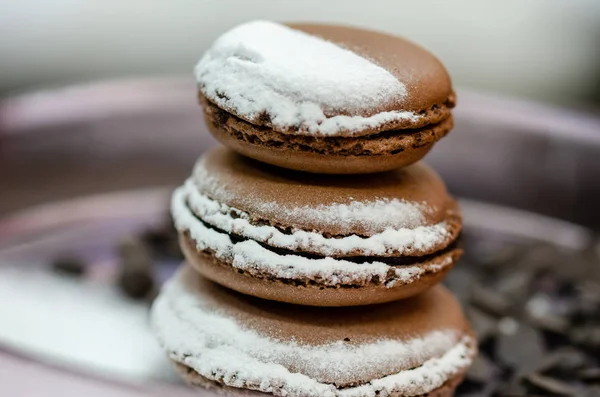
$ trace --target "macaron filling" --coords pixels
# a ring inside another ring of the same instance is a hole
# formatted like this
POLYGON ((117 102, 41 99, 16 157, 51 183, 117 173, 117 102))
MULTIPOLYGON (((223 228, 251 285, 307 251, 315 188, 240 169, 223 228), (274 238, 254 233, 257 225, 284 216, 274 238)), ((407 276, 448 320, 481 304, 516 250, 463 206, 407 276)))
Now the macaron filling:
POLYGON ((470 365, 474 352, 474 341, 467 330, 447 329, 434 330, 407 340, 386 339, 357 344, 341 341, 314 346, 293 340, 280 340, 245 327, 225 312, 212 308, 192 291, 184 280, 188 275, 180 274, 167 283, 152 309, 152 323, 160 342, 170 354, 172 359, 192 369, 205 378, 233 387, 257 390, 277 395, 300 396, 387 396, 396 393, 407 396, 423 394, 435 389, 462 372, 470 365))
POLYGON ((251 239, 244 239, 215 228, 197 217, 189 206, 185 186, 175 190, 172 198, 171 209, 176 228, 181 232, 188 235, 194 242, 198 251, 215 257, 218 261, 255 277, 272 277, 297 283, 299 279, 325 287, 353 287, 371 284, 380 285, 390 288, 403 284, 411 283, 430 273, 435 273, 452 266, 460 254, 460 249, 449 246, 434 255, 415 258, 415 263, 400 262, 401 266, 394 264, 395 259, 372 257, 336 258, 328 256, 313 256, 291 251, 285 252, 251 239))
MULTIPOLYGON (((235 135, 252 134, 252 138, 259 140, 263 135, 267 139, 277 139, 283 137, 289 144, 294 144, 299 148, 303 145, 313 145, 317 142, 323 143, 329 147, 328 153, 336 150, 332 145, 338 146, 340 150, 349 150, 347 146, 359 142, 368 145, 369 141, 381 143, 381 139, 396 140, 404 138, 408 135, 414 135, 434 129, 438 126, 443 126, 445 131, 452 127, 445 127, 451 116, 451 109, 454 105, 454 98, 450 98, 440 104, 436 104, 425 110, 419 112, 421 118, 410 121, 397 121, 386 128, 376 125, 364 128, 359 131, 349 132, 343 130, 334 135, 320 135, 296 128, 289 127, 285 129, 278 129, 271 123, 270 118, 263 114, 258 120, 253 123, 223 109, 200 93, 198 99, 203 106, 210 121, 218 127, 227 130, 235 135)), ((368 153, 355 150, 351 155, 367 155, 368 153)), ((342 151, 335 154, 344 154, 342 151)))
MULTIPOLYGON (((380 131, 362 130, 361 134, 355 134, 350 136, 318 137, 290 131, 280 132, 261 125, 254 125, 231 114, 219 108, 205 99, 201 98, 205 111, 205 118, 209 126, 226 132, 240 141, 256 146, 274 149, 284 149, 323 155, 352 156, 395 155, 408 151, 431 145, 445 136, 452 129, 453 121, 449 111, 433 110, 428 111, 428 122, 421 126, 413 124, 410 128, 380 131)), ((443 108, 449 108, 449 104, 443 108)))

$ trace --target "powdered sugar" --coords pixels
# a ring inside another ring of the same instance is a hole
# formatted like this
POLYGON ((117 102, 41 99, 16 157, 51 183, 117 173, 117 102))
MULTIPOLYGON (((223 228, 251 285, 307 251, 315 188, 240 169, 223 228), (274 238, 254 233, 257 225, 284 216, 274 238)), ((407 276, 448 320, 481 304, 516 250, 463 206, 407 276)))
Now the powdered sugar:
MULTIPOLYGON (((213 200, 198 192, 198 187, 189 179, 182 188, 188 203, 195 214, 205 222, 228 233, 232 233, 264 243, 274 247, 296 250, 327 256, 348 256, 353 255, 376 256, 392 256, 421 254, 448 244, 452 241, 454 236, 448 231, 448 225, 444 222, 429 226, 420 226, 424 221, 423 217, 424 205, 415 204, 397 200, 391 201, 378 200, 370 203, 354 202, 349 205, 324 205, 314 208, 304 207, 287 210, 288 215, 307 220, 318 219, 343 225, 342 229, 350 229, 358 223, 362 225, 375 223, 375 230, 388 226, 384 231, 365 238, 354 235, 338 238, 327 238, 315 231, 294 230, 289 234, 281 232, 278 228, 267 225, 253 225, 249 214, 213 200)), ((273 203, 269 203, 271 209, 277 206, 273 203)))
POLYGON ((374 128, 389 122, 408 120, 414 122, 421 118, 416 113, 405 111, 391 111, 372 114, 375 109, 389 99, 402 100, 406 95, 406 86, 385 69, 358 55, 333 43, 277 23, 262 21, 253 21, 236 27, 219 37, 194 68, 200 90, 205 96, 218 105, 251 122, 256 122, 265 114, 269 115, 271 125, 280 130, 292 130, 299 134, 334 135, 343 131, 360 135, 362 130, 374 128), (353 115, 331 115, 334 111, 353 115))
POLYGON ((278 395, 298 396, 371 396, 378 392, 382 397, 396 392, 408 396, 430 391, 465 369, 470 363, 473 352, 469 346, 470 341, 468 337, 461 338, 457 330, 440 330, 431 332, 423 337, 405 341, 395 340, 384 340, 358 345, 349 345, 341 341, 319 346, 304 345, 293 340, 282 341, 246 328, 234 319, 207 305, 198 294, 191 290, 185 283, 185 268, 164 287, 152 310, 152 322, 160 342, 176 361, 192 368, 204 377, 221 382, 229 386, 253 389, 278 395), (370 382, 361 386, 338 389, 331 383, 350 384, 357 379, 363 379, 373 373, 392 373, 402 371, 370 382), (425 363, 420 367, 409 369, 409 363, 413 360, 425 363))
POLYGON ((209 250, 213 252, 216 258, 230 264, 235 268, 243 270, 251 274, 259 275, 263 272, 280 279, 292 279, 305 278, 313 280, 319 280, 320 285, 330 286, 349 285, 364 285, 370 283, 383 284, 389 287, 402 283, 413 282, 430 271, 436 271, 452 264, 452 257, 443 255, 424 265, 410 265, 394 267, 379 261, 359 263, 328 257, 316 259, 312 259, 296 255, 281 255, 265 248, 252 239, 236 243, 232 242, 228 234, 220 233, 207 227, 195 217, 186 204, 184 188, 178 188, 172 196, 171 209, 176 228, 181 231, 188 232, 196 244, 198 250, 209 250))
POLYGON ((422 366, 408 371, 404 371, 378 379, 372 381, 368 384, 356 387, 344 389, 338 392, 338 396, 343 397, 354 397, 375 396, 386 397, 394 395, 410 396, 419 395, 424 391, 426 393, 441 386, 448 380, 456 376, 471 365, 474 350, 471 346, 475 343, 471 337, 466 336, 454 347, 439 358, 430 359, 424 362, 422 366))
POLYGON ((343 223, 346 230, 351 229, 357 224, 372 224, 374 230, 391 227, 398 228, 415 228, 421 225, 425 222, 423 214, 428 208, 423 203, 411 203, 404 200, 392 199, 377 199, 375 200, 366 202, 360 201, 354 201, 349 204, 340 204, 320 205, 313 208, 307 206, 294 208, 291 212, 292 216, 305 217, 311 219, 319 218, 326 219, 329 224, 336 224, 343 223))

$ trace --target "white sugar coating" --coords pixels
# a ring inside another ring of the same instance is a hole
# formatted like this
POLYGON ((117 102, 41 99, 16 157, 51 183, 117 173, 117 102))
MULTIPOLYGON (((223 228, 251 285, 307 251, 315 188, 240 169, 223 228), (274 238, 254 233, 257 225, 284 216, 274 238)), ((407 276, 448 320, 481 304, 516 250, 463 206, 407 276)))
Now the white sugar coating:
POLYGON ((267 249, 254 240, 246 240, 234 244, 228 234, 220 233, 207 227, 195 217, 186 204, 184 188, 177 188, 174 193, 171 202, 171 211, 177 231, 188 232, 199 251, 208 250, 213 251, 216 258, 229 264, 234 268, 243 270, 251 274, 267 273, 277 278, 294 280, 300 278, 306 278, 319 281, 321 285, 329 286, 350 285, 363 285, 372 282, 382 284, 389 288, 393 287, 401 283, 405 284, 413 282, 429 272, 437 272, 454 263, 450 255, 443 255, 424 266, 414 265, 399 266, 395 267, 378 261, 359 263, 328 257, 313 259, 295 255, 281 255, 267 249))
POLYGON ((418 226, 424 222, 421 206, 406 202, 379 200, 371 203, 355 202, 349 205, 333 205, 314 208, 305 207, 293 209, 287 213, 300 218, 310 220, 316 218, 346 224, 346 230, 355 223, 365 224, 371 222, 380 223, 375 227, 394 225, 381 232, 365 238, 355 235, 338 238, 328 238, 315 231, 294 230, 289 234, 281 232, 278 228, 268 225, 253 225, 249 214, 245 212, 218 202, 200 193, 191 178, 182 187, 188 204, 195 214, 205 222, 226 232, 235 234, 279 248, 306 251, 324 256, 357 255, 371 256, 398 255, 413 255, 436 248, 445 242, 450 244, 452 236, 445 221, 429 226, 418 226))
POLYGON ((327 113, 340 110, 353 114, 366 110, 372 112, 391 98, 401 100, 406 97, 406 86, 385 69, 351 51, 325 40, 274 22, 254 21, 237 26, 219 37, 196 65, 195 74, 201 92, 214 103, 244 119, 254 122, 267 112, 273 126, 283 130, 299 128, 298 132, 319 135, 334 135, 342 131, 360 135, 361 130, 377 127, 388 122, 408 120, 417 121, 421 116, 409 111, 391 111, 376 113, 370 116, 349 115, 335 115, 327 118, 327 113))
POLYGON ((378 395, 385 396, 396 393, 407 396, 419 394, 433 390, 468 367, 473 354, 470 337, 459 335, 457 330, 436 330, 422 337, 405 341, 386 339, 360 345, 349 345, 341 341, 318 346, 305 345, 293 340, 283 341, 247 328, 222 312, 206 306, 199 295, 190 290, 182 281, 183 273, 179 274, 166 284, 153 306, 151 316, 153 327, 161 344, 170 354, 171 358, 191 368, 206 378, 221 382, 228 386, 251 389, 292 397, 309 396, 338 396, 357 397, 378 395), (409 369, 374 380, 361 386, 338 389, 332 384, 324 383, 322 379, 333 379, 336 383, 349 384, 354 379, 364 379, 370 373, 389 373, 390 368, 409 368, 409 362, 424 362, 420 367, 409 369), (295 373, 288 369, 295 368, 295 373))
POLYGON ((325 219, 329 224, 347 223, 346 229, 350 229, 352 225, 359 224, 363 225, 370 223, 375 225, 374 228, 393 227, 414 228, 424 222, 423 211, 426 207, 421 204, 408 202, 404 200, 392 199, 378 199, 369 202, 354 201, 349 204, 337 204, 321 205, 314 207, 307 206, 295 208, 291 211, 292 216, 305 217, 310 219, 319 218, 325 219))

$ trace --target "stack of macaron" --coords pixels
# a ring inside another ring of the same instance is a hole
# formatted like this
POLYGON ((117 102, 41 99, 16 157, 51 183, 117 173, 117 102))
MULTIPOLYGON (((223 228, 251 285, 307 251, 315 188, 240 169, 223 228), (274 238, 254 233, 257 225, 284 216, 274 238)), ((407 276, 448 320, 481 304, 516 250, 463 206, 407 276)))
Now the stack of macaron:
POLYGON ((188 180, 173 193, 171 210, 186 262, 163 288, 151 311, 156 336, 187 383, 237 395, 269 395, 299 397, 451 396, 476 355, 476 342, 454 296, 439 283, 462 254, 457 242, 462 226, 460 209, 435 171, 419 161, 453 126, 451 110, 455 101, 450 79, 443 65, 426 50, 401 38, 361 29, 328 25, 290 24, 256 21, 237 26, 219 37, 195 67, 199 96, 209 130, 224 145, 202 155, 188 180))

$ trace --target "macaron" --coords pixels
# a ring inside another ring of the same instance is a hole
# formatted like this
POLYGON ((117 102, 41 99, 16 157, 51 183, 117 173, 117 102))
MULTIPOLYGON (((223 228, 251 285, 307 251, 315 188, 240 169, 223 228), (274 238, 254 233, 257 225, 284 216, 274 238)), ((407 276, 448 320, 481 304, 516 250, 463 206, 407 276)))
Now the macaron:
POLYGON ((220 146, 208 152, 197 162, 192 175, 172 196, 172 214, 183 251, 189 263, 204 276, 222 285, 242 293, 276 301, 315 306, 353 306, 385 302, 409 297, 425 291, 441 281, 463 252, 456 244, 463 224, 457 203, 448 193, 443 182, 432 169, 421 163, 392 171, 372 175, 367 178, 348 175, 317 175, 273 167, 245 157, 220 146))
POLYGON ((291 305, 244 296, 204 279, 188 266, 183 266, 163 288, 152 309, 151 315, 152 325, 160 343, 185 379, 193 385, 218 388, 230 392, 254 391, 271 395, 292 397, 435 396, 451 396, 470 364, 476 352, 476 342, 456 300, 444 287, 438 286, 414 298, 375 306, 352 308, 323 308, 291 305))
POLYGON ((421 159, 454 126, 451 111, 455 104, 455 96, 449 75, 441 62, 425 49, 402 38, 368 30, 343 26, 308 24, 282 24, 264 21, 253 21, 233 28, 217 39, 196 65, 195 70, 200 102, 204 109, 205 119, 210 131, 221 143, 240 153, 260 161, 286 168, 315 173, 344 174, 369 173, 389 170, 409 165, 421 159))

